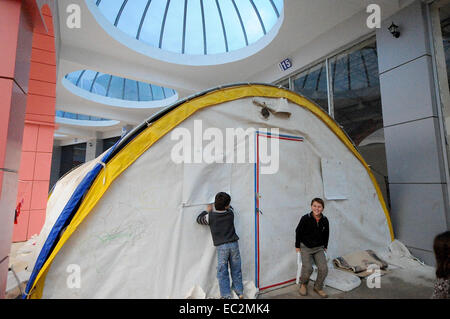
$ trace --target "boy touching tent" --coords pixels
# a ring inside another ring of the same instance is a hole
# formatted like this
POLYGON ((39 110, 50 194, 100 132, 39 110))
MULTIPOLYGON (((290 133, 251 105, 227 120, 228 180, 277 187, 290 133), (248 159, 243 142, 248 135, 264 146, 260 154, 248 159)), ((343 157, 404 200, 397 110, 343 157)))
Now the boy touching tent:
POLYGON ((227 193, 221 192, 215 195, 214 209, 212 204, 207 205, 207 210, 202 212, 197 218, 197 223, 210 226, 211 233, 214 245, 217 247, 217 275, 221 297, 227 299, 231 298, 230 282, 228 268, 228 264, 230 266, 232 281, 231 287, 240 298, 243 299, 243 289, 241 265, 241 260, 238 242, 239 238, 235 232, 234 221, 234 212, 232 207, 230 206, 231 198, 227 193))

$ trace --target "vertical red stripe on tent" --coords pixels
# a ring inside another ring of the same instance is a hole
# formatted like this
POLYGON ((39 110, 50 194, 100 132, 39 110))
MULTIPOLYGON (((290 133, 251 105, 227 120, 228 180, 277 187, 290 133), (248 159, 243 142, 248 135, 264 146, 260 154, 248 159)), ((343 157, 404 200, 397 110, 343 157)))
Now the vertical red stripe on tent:
POLYGON ((257 131, 256 146, 257 155, 256 158, 256 189, 257 195, 256 193, 257 216, 257 230, 256 228, 257 236, 257 287, 261 290, 270 288, 288 283, 296 280, 296 278, 264 287, 260 287, 260 246, 259 237, 260 239, 259 232, 259 214, 260 210, 259 195, 259 137, 274 138, 285 140, 290 140, 294 141, 303 142, 305 138, 292 136, 287 137, 276 135, 269 135, 261 134, 257 131))

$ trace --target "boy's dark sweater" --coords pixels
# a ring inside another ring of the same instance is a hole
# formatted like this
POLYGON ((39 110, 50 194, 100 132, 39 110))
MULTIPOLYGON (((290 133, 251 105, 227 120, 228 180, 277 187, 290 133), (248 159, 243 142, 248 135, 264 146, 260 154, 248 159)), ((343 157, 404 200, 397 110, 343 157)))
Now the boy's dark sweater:
POLYGON ((204 210, 197 218, 197 223, 204 225, 209 225, 210 227, 212 237, 214 246, 218 246, 227 243, 233 242, 239 240, 234 227, 234 213, 232 207, 223 212, 219 212, 213 211, 209 213, 204 210))
POLYGON ((295 247, 300 249, 300 243, 302 243, 309 248, 317 247, 322 246, 326 249, 328 244, 329 234, 329 223, 327 218, 323 214, 318 223, 316 220, 311 211, 311 213, 303 215, 296 229, 296 238, 295 247))

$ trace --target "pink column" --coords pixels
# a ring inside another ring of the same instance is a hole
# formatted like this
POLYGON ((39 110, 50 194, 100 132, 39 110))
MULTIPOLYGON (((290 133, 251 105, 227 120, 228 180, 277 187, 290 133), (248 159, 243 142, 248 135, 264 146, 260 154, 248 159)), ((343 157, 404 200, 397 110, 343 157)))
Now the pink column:
POLYGON ((28 81, 32 36, 32 19, 29 15, 29 11, 20 0, 1 0, 0 5, 0 41, 1 45, 0 56, 0 186, 0 298, 4 298, 9 262, 10 247, 13 229, 14 211, 17 193, 17 185, 26 102, 28 87, 28 81))
POLYGON ((39 233, 45 220, 45 213, 48 195, 53 143, 53 138, 55 127, 55 100, 56 78, 55 43, 51 10, 45 5, 41 11, 49 33, 34 29, 33 37, 31 61, 29 80, 29 90, 26 111, 22 147, 22 153, 19 172, 19 183, 16 203, 23 202, 21 212, 18 218, 18 224, 14 225, 13 242, 24 241, 39 233))

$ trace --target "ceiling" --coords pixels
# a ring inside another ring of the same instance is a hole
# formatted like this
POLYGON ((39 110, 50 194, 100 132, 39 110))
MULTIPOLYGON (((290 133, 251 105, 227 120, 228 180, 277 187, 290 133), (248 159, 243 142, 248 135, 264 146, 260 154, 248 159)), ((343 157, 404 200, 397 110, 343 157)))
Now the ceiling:
MULTIPOLYGON (((63 111, 119 121, 112 126, 94 126, 78 125, 59 121, 55 139, 66 140, 73 138, 96 138, 109 135, 119 135, 123 126, 132 126, 141 123, 149 116, 163 107, 179 99, 209 88, 229 83, 256 81, 275 81, 279 79, 278 74, 272 74, 270 70, 287 56, 300 54, 308 45, 358 14, 365 13, 367 5, 374 2, 373 0, 284 0, 284 8, 276 24, 260 39, 242 48, 223 53, 190 55, 164 50, 150 45, 134 38, 117 28, 103 16, 93 0, 58 0, 56 4, 55 32, 57 48, 57 72, 56 109, 63 111), (139 105, 140 101, 124 101, 93 97, 80 88, 67 81, 66 75, 81 70, 89 70, 167 88, 176 91, 175 95, 167 99, 139 105), (81 28, 69 28, 66 23, 68 15, 66 11, 67 7, 74 4, 79 5, 81 12, 81 28)), ((391 14, 403 7, 409 1, 395 0, 377 0, 386 16, 391 14)))

